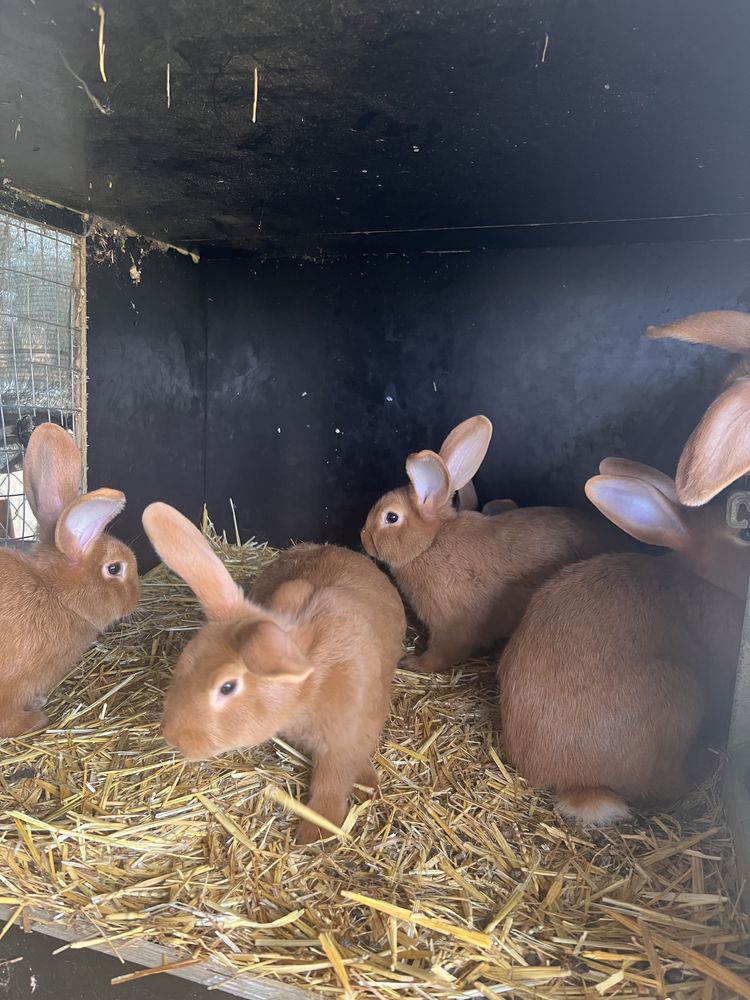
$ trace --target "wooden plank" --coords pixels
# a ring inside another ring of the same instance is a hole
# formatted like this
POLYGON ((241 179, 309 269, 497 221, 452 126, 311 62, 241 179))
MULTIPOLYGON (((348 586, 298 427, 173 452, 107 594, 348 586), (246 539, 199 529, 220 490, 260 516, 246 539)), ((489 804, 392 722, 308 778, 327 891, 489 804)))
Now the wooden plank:
POLYGON ((745 605, 745 619, 742 626, 742 635, 732 711, 732 723, 729 730, 729 761, 724 772, 722 795, 728 823, 732 833, 740 883, 743 887, 742 902, 744 910, 750 914, 750 590, 745 605))
POLYGON ((740 648, 729 741, 730 754, 750 746, 750 595, 746 603, 740 648))
POLYGON ((72 370, 80 372, 78 383, 78 398, 73 399, 76 442, 81 452, 82 492, 87 492, 88 476, 88 435, 87 412, 88 390, 88 361, 87 356, 88 344, 87 283, 86 277, 87 259, 86 255, 87 245, 86 237, 75 235, 75 245, 74 274, 72 287, 73 311, 72 319, 74 343, 77 335, 77 355, 71 359, 72 370))
POLYGON ((740 884, 743 885, 742 903, 746 912, 750 913, 750 745, 732 752, 725 770, 722 792, 727 819, 733 837, 740 884))
POLYGON ((750 914, 750 590, 745 610, 740 648, 729 741, 729 761, 725 769, 722 793, 727 819, 733 835, 740 882, 743 886, 742 907, 750 914))
MULTIPOLYGON (((233 978, 227 969, 217 963, 207 962, 191 966, 186 966, 164 974, 173 975, 207 987, 247 1000, 311 1000, 322 995, 313 991, 304 990, 268 979, 244 975, 233 978)), ((90 946, 92 950, 104 953, 145 968, 153 969, 165 964, 177 963, 186 956, 172 949, 146 942, 116 942, 117 952, 104 942, 90 946)), ((54 911, 39 908, 26 909, 25 926, 36 932, 68 942, 83 940, 91 936, 92 928, 87 922, 80 920, 71 925, 64 926, 54 919, 54 911)), ((0 904, 0 926, 9 919, 17 907, 0 904)))

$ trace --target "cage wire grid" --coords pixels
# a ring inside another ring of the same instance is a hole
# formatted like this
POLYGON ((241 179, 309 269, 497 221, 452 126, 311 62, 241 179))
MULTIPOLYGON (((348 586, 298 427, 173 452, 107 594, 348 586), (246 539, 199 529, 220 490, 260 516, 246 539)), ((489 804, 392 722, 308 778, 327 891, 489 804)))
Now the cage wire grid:
POLYGON ((71 431, 84 457, 82 467, 85 471, 85 258, 83 237, 0 211, 0 546, 22 544, 35 538, 36 522, 23 493, 23 461, 31 430, 41 422, 54 422, 71 431))

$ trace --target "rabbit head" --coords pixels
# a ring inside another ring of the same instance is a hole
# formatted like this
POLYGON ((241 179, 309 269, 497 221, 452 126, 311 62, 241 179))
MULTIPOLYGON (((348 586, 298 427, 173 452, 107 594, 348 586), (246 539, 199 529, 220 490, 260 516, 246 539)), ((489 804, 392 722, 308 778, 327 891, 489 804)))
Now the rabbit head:
POLYGON ((750 540, 745 540, 742 533, 727 525, 723 509, 719 507, 690 508, 678 502, 674 482, 668 477, 654 469, 624 460, 607 458, 600 465, 600 475, 592 478, 585 484, 585 492, 590 501, 611 521, 638 541, 672 550, 690 571, 741 599, 745 598, 750 572, 750 540))
POLYGON ((164 702, 162 729, 165 739, 191 760, 205 759, 236 748, 256 746, 278 733, 303 697, 302 686, 314 669, 290 633, 292 621, 280 611, 272 612, 248 600, 198 529, 177 511, 162 502, 148 506, 143 515, 144 528, 161 559, 187 583, 202 605, 208 621, 183 650, 174 671, 164 702))
POLYGON ((31 434, 24 465, 24 490, 37 519, 39 544, 32 555, 34 567, 43 571, 65 604, 80 609, 84 617, 100 630, 134 610, 140 596, 136 559, 128 546, 106 533, 106 528, 125 506, 125 496, 121 491, 104 488, 80 496, 81 456, 75 443, 66 430, 55 424, 47 423, 39 426, 31 434))
POLYGON ((394 568, 406 565, 427 549, 445 521, 457 516, 452 504, 453 494, 467 487, 484 459, 491 439, 492 426, 487 417, 479 415, 462 422, 448 435, 439 453, 427 450, 409 455, 405 463, 409 485, 385 494, 371 509, 361 533, 362 544, 369 555, 394 568))
POLYGON ((125 495, 118 490, 100 489, 78 497, 64 508, 57 521, 53 547, 38 549, 32 560, 37 569, 47 568, 66 604, 81 607, 84 617, 101 630, 133 611, 139 601, 140 587, 135 556, 126 544, 106 533, 107 526, 121 511, 125 504, 125 495))

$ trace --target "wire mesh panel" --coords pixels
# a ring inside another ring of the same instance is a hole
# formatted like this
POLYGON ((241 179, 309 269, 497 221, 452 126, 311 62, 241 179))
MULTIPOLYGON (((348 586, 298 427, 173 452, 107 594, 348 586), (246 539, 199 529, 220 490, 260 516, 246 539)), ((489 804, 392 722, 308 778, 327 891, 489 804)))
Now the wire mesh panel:
POLYGON ((36 523, 23 494, 23 461, 33 427, 50 420, 68 429, 82 449, 85 441, 83 398, 85 373, 84 344, 85 315, 83 238, 0 211, 0 545, 34 539, 36 523))

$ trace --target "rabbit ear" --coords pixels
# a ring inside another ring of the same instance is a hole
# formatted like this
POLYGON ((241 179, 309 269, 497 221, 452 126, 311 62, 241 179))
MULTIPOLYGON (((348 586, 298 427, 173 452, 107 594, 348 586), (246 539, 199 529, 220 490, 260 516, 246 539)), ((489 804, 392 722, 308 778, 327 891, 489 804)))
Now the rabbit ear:
POLYGON ((148 505, 142 516, 143 525, 152 545, 164 563, 184 580, 195 594, 209 619, 219 619, 248 604, 241 589, 234 581, 199 529, 178 511, 166 504, 160 502, 148 505))
POLYGON ((750 471, 750 380, 740 378, 729 385, 713 402, 686 443, 679 461, 676 477, 677 494, 680 502, 688 506, 701 506, 736 480, 750 471))
POLYGON ((292 638, 286 631, 274 622, 268 620, 257 623, 253 626, 247 639, 241 644, 240 654, 247 669, 255 676, 278 682, 297 684, 301 683, 313 672, 313 665, 304 655, 292 638))
POLYGON ((443 443, 440 452, 440 457, 447 468, 453 490, 459 490, 472 480, 487 453, 492 434, 492 425, 488 418, 482 415, 478 415, 464 421, 452 430, 443 443))
POLYGON ((65 429, 55 424, 45 422, 32 431, 24 458, 23 475, 24 493, 37 520, 39 541, 50 543, 54 541, 56 523, 63 509, 79 495, 81 480, 81 454, 73 439, 65 429))
MULTIPOLYGON (((741 476, 750 471, 750 382, 744 375, 742 362, 728 378, 728 385, 708 409, 683 449, 676 475, 676 490, 680 503, 689 506, 699 506, 707 502, 741 476)), ((664 327, 648 327, 647 334, 650 338, 673 337, 690 342, 710 344, 737 353, 750 354, 750 314, 728 310, 698 313, 664 327)))
POLYGON ((507 498, 488 501, 482 508, 482 514, 486 516, 495 516, 513 510, 518 509, 518 505, 511 499, 507 498))
POLYGON ((693 343, 700 343, 712 345, 734 353, 750 353, 750 314, 737 311, 712 311, 694 314, 665 326, 648 326, 646 334, 651 339, 673 338, 693 343))
POLYGON ((475 511, 478 507, 478 498, 474 487, 473 482, 469 481, 468 483, 457 491, 457 506, 460 511, 468 510, 475 511))
POLYGON ((651 484, 673 502, 678 504, 675 482, 671 477, 650 466, 627 459, 616 457, 607 457, 600 462, 599 469, 601 475, 636 478, 651 484))
POLYGON ((428 515, 434 514, 437 509, 449 501, 452 493, 450 477, 447 469, 441 457, 431 451, 426 450, 408 456, 406 463, 406 471, 412 486, 412 493, 420 513, 428 515))
POLYGON ((126 498, 122 492, 109 489, 100 489, 78 497, 66 506, 57 521, 54 538, 56 547, 67 556, 72 559, 80 558, 101 535, 109 523, 124 509, 126 498))
POLYGON ((610 521, 641 542, 677 550, 684 548, 689 540, 689 534, 679 506, 648 482, 634 478, 599 475, 589 480, 584 487, 588 498, 610 521))

